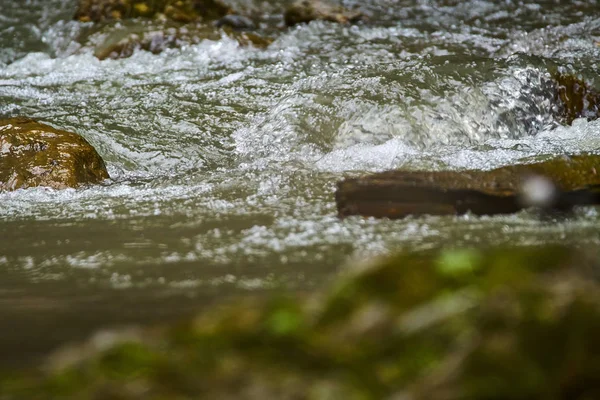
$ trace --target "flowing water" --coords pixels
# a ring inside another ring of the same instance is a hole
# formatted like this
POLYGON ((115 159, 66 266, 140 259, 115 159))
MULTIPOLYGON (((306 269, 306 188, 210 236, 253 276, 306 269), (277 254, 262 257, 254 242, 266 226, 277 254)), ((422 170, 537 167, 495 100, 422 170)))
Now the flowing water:
MULTIPOLYGON (((568 219, 540 220, 528 212, 496 217, 416 217, 394 221, 359 218, 337 219, 333 194, 336 181, 344 177, 394 168, 430 169, 489 168, 600 149, 600 121, 577 120, 568 128, 553 120, 551 70, 577 74, 596 85, 600 49, 600 8, 597 1, 425 1, 372 0, 356 2, 370 17, 369 23, 351 27, 322 22, 275 31, 275 42, 266 49, 243 47, 227 36, 155 55, 141 50, 128 59, 100 61, 74 40, 90 25, 71 20, 77 2, 60 0, 0 0, 0 117, 29 116, 59 128, 78 132, 94 145, 106 162, 112 180, 96 187, 59 191, 39 188, 0 194, 0 366, 28 363, 60 343, 81 338, 101 327, 172 320, 210 306, 219 299, 242 299, 249 292, 311 290, 329 280, 351 260, 364 259, 398 250, 448 245, 570 243, 588 246, 600 245, 600 218, 595 207, 580 208, 568 219)), ((237 4, 265 11, 265 21, 281 19, 281 6, 276 2, 237 4)))

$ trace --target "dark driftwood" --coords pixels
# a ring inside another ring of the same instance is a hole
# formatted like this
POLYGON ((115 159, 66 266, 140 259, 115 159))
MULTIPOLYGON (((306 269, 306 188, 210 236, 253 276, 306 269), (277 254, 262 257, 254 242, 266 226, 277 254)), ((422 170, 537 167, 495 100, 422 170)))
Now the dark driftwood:
POLYGON ((443 171, 439 172, 417 171, 389 171, 346 180, 339 182, 336 194, 336 201, 340 217, 355 215, 395 218, 400 218, 410 215, 430 214, 435 215, 461 214, 471 212, 477 215, 485 215, 514 213, 527 206, 520 195, 520 189, 524 179, 533 176, 544 176, 551 180, 556 187, 556 197, 547 207, 564 210, 580 204, 598 204, 600 200, 600 176, 597 172, 596 165, 600 172, 600 157, 592 155, 563 157, 539 163, 510 166, 488 171, 443 171))

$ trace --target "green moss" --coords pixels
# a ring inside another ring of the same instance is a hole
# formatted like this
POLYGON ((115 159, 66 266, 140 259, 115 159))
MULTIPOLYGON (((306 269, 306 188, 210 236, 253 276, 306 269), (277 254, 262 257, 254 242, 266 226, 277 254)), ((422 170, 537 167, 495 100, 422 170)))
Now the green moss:
POLYGON ((472 249, 454 249, 452 250, 447 250, 442 252, 436 261, 437 265, 437 272, 443 276, 460 276, 468 274, 472 274, 481 266, 480 253, 472 249))

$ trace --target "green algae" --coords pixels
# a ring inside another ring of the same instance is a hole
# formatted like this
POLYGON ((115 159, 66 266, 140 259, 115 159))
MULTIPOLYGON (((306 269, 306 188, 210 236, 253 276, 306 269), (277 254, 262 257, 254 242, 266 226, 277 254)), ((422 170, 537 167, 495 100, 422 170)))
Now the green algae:
POLYGON ((52 357, 44 373, 23 372, 17 377, 6 377, 2 399, 57 397, 82 399, 191 398, 366 399, 396 398, 419 399, 595 399, 600 393, 596 377, 600 370, 600 295, 596 259, 584 259, 583 252, 557 247, 484 250, 452 249, 433 252, 401 254, 352 271, 327 290, 309 298, 280 297, 224 307, 175 326, 159 328, 94 350, 80 345, 61 355, 52 357))
POLYGON ((93 147, 82 137, 74 133, 63 131, 27 118, 11 118, 0 121, 0 191, 7 191, 30 187, 43 186, 60 189, 98 183, 109 177, 104 162, 93 147))

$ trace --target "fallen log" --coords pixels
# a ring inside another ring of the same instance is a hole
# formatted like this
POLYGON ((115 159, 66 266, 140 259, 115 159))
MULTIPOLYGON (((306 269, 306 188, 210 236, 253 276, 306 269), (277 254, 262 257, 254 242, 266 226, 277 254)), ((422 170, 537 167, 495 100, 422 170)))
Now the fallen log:
POLYGON ((524 208, 535 206, 557 210, 567 210, 577 205, 588 204, 600 204, 600 176, 596 168, 600 171, 600 155, 579 155, 568 157, 560 157, 546 161, 534 163, 508 166, 488 171, 475 170, 457 171, 416 171, 396 170, 372 174, 363 177, 346 179, 338 183, 335 195, 339 217, 355 215, 393 218, 401 218, 411 215, 449 215, 470 212, 477 215, 507 214, 516 212, 524 208), (522 191, 527 186, 527 192, 522 191), (532 189, 538 193, 531 193, 532 189))

